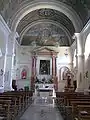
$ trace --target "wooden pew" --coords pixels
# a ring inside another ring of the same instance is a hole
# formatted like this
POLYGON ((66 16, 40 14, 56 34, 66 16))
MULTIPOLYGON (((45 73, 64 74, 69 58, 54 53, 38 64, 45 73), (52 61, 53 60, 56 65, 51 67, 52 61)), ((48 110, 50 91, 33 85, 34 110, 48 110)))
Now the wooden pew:
MULTIPOLYGON (((66 106, 70 106, 71 105, 73 116, 74 117, 76 117, 77 106, 80 105, 90 105, 90 95, 84 95, 84 93, 74 93, 62 92, 58 92, 56 95, 57 98, 56 98, 58 102, 58 106, 60 104, 59 99, 59 98, 63 98, 64 100, 63 104, 66 106)), ((89 118, 89 117, 90 116, 86 117, 89 118)), ((67 114, 67 113, 66 112, 66 114, 67 114)), ((80 118, 80 120, 81 120, 81 119, 80 118)))
POLYGON ((80 120, 90 120, 90 115, 84 115, 80 114, 78 118, 80 120))
POLYGON ((6 96, 0 96, 0 100, 11 100, 10 108, 10 112, 13 113, 11 115, 14 120, 17 114, 17 108, 16 104, 17 98, 16 97, 6 96))
POLYGON ((10 113, 11 100, 0 100, 0 116, 4 117, 4 119, 9 120, 11 120, 11 111, 10 113))
POLYGON ((8 93, 2 93, 4 94, 0 94, 0 96, 5 97, 9 98, 8 97, 16 98, 18 100, 14 101, 17 102, 15 104, 16 110, 18 113, 21 109, 21 95, 19 95, 8 93))
POLYGON ((77 106, 78 112, 78 119, 81 120, 90 120, 90 105, 79 105, 77 106))
POLYGON ((8 119, 10 120, 10 119, 14 120, 15 118, 18 114, 16 113, 20 113, 19 114, 27 108, 29 104, 31 98, 33 94, 32 95, 32 91, 10 91, 6 92, 0 94, 0 99, 1 101, 4 100, 8 101, 9 99, 11 101, 10 106, 10 108, 11 118, 8 119))

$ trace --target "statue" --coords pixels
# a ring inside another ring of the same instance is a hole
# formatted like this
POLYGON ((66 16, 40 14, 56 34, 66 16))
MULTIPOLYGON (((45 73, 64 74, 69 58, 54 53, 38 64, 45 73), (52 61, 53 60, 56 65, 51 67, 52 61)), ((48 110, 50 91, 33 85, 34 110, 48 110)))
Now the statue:
POLYGON ((21 78, 24 79, 28 78, 27 77, 27 71, 24 69, 23 69, 21 74, 21 78))
POLYGON ((68 88, 71 87, 71 80, 70 76, 67 76, 67 86, 68 88))
POLYGON ((45 76, 42 80, 43 84, 45 84, 45 76))

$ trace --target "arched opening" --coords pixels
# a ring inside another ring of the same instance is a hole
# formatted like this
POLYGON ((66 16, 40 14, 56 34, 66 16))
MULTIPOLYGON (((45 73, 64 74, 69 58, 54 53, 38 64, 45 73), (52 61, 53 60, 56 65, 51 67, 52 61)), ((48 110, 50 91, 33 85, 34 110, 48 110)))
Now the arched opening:
POLYGON ((85 60, 86 62, 90 53, 90 32, 86 39, 85 48, 85 60))
POLYGON ((85 54, 84 52, 85 56, 85 79, 87 83, 87 89, 89 87, 90 81, 89 82, 90 76, 90 33, 89 33, 86 39, 85 48, 85 54))
POLYGON ((65 66, 61 67, 59 71, 60 71, 59 74, 59 78, 60 76, 59 80, 65 80, 66 78, 66 74, 69 70, 69 68, 65 66))
POLYGON ((17 10, 19 11, 13 16, 13 19, 11 25, 11 29, 14 31, 16 31, 16 29, 20 21, 23 17, 29 13, 38 9, 46 8, 53 9, 54 9, 66 15, 71 21, 72 22, 76 32, 79 32, 81 30, 82 26, 82 21, 81 20, 74 10, 69 6, 64 4, 65 3, 59 2, 54 1, 56 2, 45 2, 47 1, 43 2, 38 2, 40 1, 36 2, 37 1, 30 3, 29 3, 22 6, 23 7, 19 9, 21 10, 17 10))

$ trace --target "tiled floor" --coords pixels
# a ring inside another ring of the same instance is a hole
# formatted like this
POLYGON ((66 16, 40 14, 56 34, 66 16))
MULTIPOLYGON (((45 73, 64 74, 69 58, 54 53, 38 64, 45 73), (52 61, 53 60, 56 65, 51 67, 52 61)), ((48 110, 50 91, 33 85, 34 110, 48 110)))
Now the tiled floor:
POLYGON ((25 112, 21 117, 20 120, 63 120, 62 116, 61 116, 59 111, 58 110, 55 106, 54 101, 55 100, 51 98, 53 97, 47 96, 48 97, 44 96, 46 97, 42 96, 44 97, 39 96, 41 97, 36 96, 34 102, 32 104, 25 112))

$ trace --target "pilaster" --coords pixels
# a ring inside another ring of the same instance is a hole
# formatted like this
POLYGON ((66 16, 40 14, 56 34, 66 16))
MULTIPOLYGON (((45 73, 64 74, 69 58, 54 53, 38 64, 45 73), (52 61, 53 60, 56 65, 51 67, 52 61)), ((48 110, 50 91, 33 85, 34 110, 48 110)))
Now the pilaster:
POLYGON ((5 91, 12 90, 12 70, 14 58, 14 54, 15 44, 15 40, 16 34, 13 32, 11 32, 8 37, 8 39, 6 45, 6 49, 5 58, 4 71, 4 89, 5 91))
POLYGON ((75 33, 75 35, 77 42, 77 48, 76 53, 77 53, 76 57, 76 61, 77 73, 77 90, 75 91, 83 91, 84 89, 84 79, 85 81, 84 76, 84 63, 85 59, 83 45, 83 38, 81 33, 75 33))
POLYGON ((53 51, 52 56, 52 76, 53 82, 55 86, 55 90, 58 90, 58 79, 56 75, 57 74, 56 67, 56 61, 57 53, 54 53, 53 51))
POLYGON ((34 54, 32 54, 32 69, 31 82, 31 89, 34 89, 34 85, 36 76, 36 55, 34 54))

